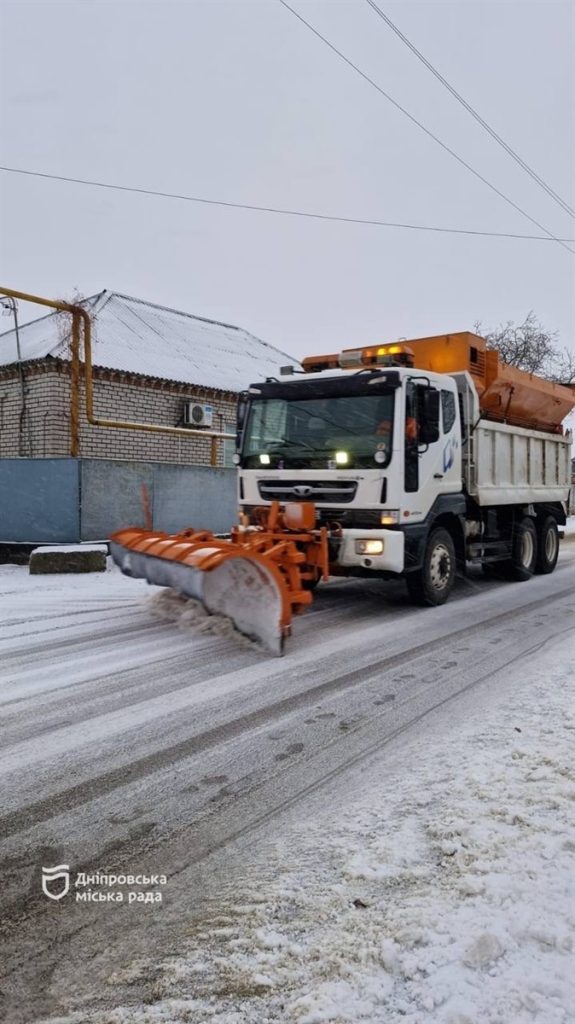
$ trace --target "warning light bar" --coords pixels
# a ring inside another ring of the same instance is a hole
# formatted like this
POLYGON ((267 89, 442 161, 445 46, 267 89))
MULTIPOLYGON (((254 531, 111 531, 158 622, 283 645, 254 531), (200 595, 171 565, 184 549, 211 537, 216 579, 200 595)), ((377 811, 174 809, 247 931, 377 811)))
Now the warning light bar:
POLYGON ((355 349, 344 350, 339 354, 333 354, 307 357, 303 360, 302 365, 305 372, 320 372, 330 369, 358 369, 382 366, 399 366, 414 367, 414 352, 408 345, 397 343, 388 345, 355 349))

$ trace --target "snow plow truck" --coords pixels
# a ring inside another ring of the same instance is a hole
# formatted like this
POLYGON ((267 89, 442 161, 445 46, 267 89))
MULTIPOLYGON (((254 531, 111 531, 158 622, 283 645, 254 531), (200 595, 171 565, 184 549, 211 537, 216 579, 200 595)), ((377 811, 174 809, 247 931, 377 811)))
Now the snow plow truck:
POLYGON ((133 527, 119 531, 111 537, 111 554, 123 572, 199 600, 210 613, 227 615, 241 632, 262 642, 272 653, 281 654, 294 616, 311 602, 316 585, 330 576, 404 578, 411 600, 432 607, 448 600, 457 572, 464 573, 469 563, 480 563, 486 574, 517 581, 554 570, 559 550, 559 529, 565 522, 571 470, 571 436, 561 425, 575 405, 575 391, 509 366, 476 334, 464 332, 307 357, 299 367, 283 367, 280 378, 255 382, 239 397, 236 454, 239 521, 226 539, 192 527, 174 536, 133 527))

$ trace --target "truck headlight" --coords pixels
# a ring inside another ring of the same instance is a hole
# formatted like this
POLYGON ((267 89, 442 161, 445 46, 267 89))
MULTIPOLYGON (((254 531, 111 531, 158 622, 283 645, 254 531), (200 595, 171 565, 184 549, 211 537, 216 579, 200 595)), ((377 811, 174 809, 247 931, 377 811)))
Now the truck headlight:
POLYGON ((355 550, 356 554, 369 555, 379 555, 383 553, 384 547, 384 541, 380 539, 369 539, 359 539, 355 541, 355 550))

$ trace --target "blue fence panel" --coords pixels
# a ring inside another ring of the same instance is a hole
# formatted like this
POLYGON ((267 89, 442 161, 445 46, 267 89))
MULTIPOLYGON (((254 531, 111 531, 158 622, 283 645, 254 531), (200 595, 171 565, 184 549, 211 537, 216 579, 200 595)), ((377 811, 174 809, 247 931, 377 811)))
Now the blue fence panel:
POLYGON ((82 459, 81 464, 81 535, 83 540, 105 540, 113 532, 125 526, 145 526, 142 498, 142 484, 147 488, 152 506, 154 486, 154 465, 150 463, 91 459, 82 459))
POLYGON ((184 465, 89 459, 0 459, 0 543, 71 543, 107 539, 114 530, 133 525, 144 525, 142 484, 148 489, 154 529, 176 532, 190 526, 226 533, 237 519, 236 470, 184 465))
POLYGON ((231 469, 155 464, 154 471, 153 506, 155 528, 175 533, 192 525, 195 529, 209 529, 215 532, 227 532, 237 520, 236 471, 231 469))
POLYGON ((0 459, 0 543, 74 543, 80 540, 79 491, 79 468, 77 460, 68 458, 56 459, 0 459))

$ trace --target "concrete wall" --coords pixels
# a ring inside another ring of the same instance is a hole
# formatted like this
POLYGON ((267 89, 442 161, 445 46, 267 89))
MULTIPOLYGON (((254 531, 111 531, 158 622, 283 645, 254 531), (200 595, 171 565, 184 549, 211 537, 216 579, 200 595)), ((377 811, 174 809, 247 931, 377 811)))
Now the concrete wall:
POLYGON ((105 539, 115 530, 124 526, 144 524, 141 488, 145 485, 149 494, 154 528, 173 532, 191 526, 225 533, 237 519, 236 474, 234 470, 186 465, 173 466, 158 463, 93 459, 0 459, 0 543, 75 543, 81 540, 105 539))

